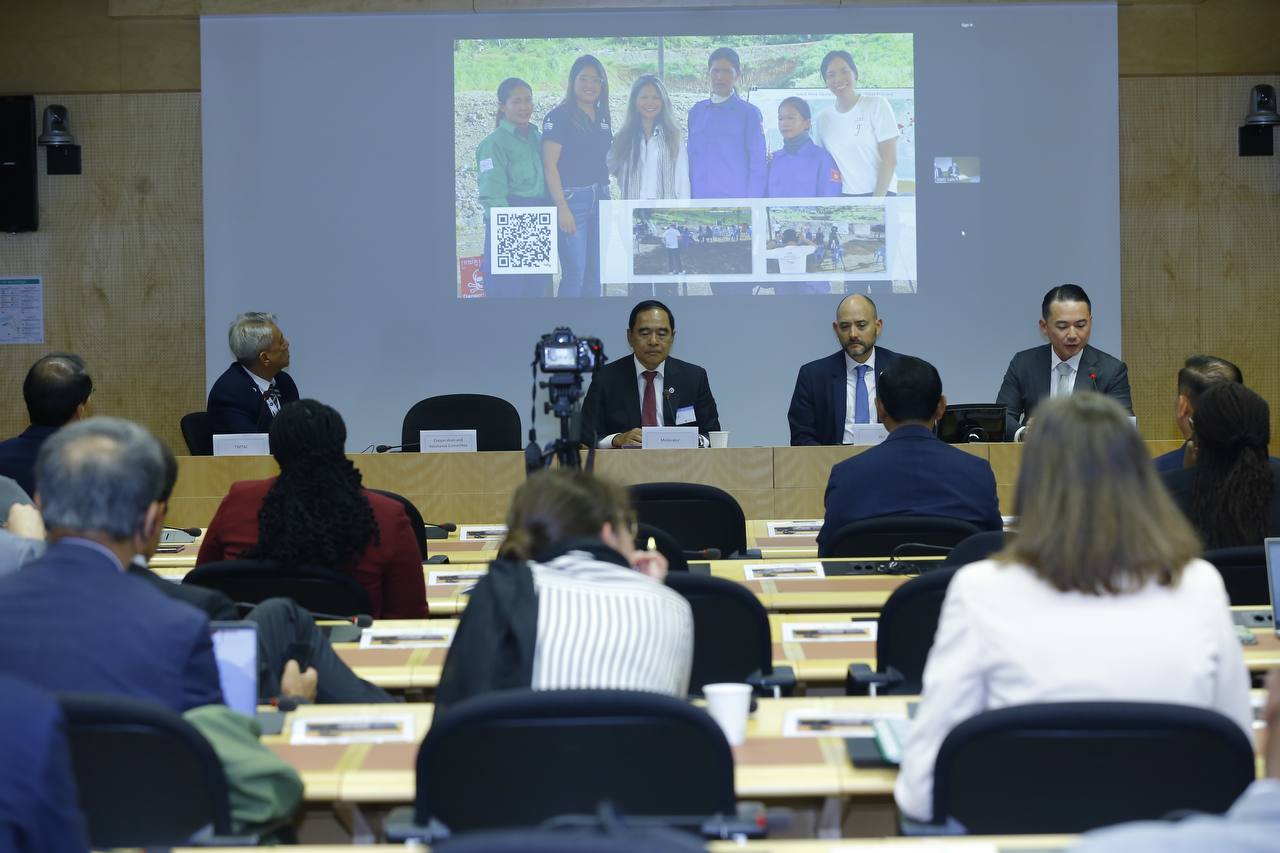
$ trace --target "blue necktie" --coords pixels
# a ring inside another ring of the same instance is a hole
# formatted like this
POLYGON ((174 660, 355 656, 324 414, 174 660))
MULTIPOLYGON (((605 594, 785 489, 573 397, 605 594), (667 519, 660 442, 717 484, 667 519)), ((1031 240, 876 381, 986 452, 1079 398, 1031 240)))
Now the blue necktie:
POLYGON ((855 390, 855 404, 854 423, 861 424, 869 424, 869 409, 868 390, 865 380, 865 376, 868 366, 864 364, 856 366, 857 376, 855 390))

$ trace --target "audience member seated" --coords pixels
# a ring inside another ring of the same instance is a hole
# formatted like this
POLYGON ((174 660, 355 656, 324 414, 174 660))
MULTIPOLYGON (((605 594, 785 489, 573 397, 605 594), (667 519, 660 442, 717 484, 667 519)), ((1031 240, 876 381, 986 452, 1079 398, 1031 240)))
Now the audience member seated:
POLYGON ((933 772, 939 746, 951 729, 983 710, 1048 701, 1143 701, 1185 704, 1220 711, 1251 737, 1249 681, 1219 572, 1201 559, 1198 539, 1162 487, 1142 441, 1119 403, 1088 391, 1041 404, 1022 459, 1017 488, 1018 535, 995 558, 960 568, 949 585, 934 644, 923 675, 923 697, 906 743, 894 795, 901 810, 913 819, 931 821, 933 772))
POLYGON ((424 618, 427 610, 421 552, 403 507, 395 500, 363 489, 361 474, 345 455, 346 426, 336 410, 311 399, 286 405, 271 425, 269 447, 281 470, 278 478, 234 483, 207 528, 196 564, 240 558, 275 560, 286 566, 325 568, 350 572, 368 593, 375 618, 424 618))
POLYGON ((437 709, 488 691, 514 688, 557 689, 589 688, 643 690, 683 697, 687 694, 693 647, 693 616, 687 600, 661 583, 668 565, 659 552, 639 552, 634 547, 636 521, 625 489, 579 471, 557 469, 534 474, 516 490, 507 517, 508 534, 490 571, 477 583, 451 645, 436 694, 437 709))
POLYGON ((210 391, 207 404, 207 412, 212 435, 268 432, 274 419, 283 406, 298 400, 300 395, 294 380, 283 369, 289 366, 289 343, 277 325, 275 314, 250 312, 238 316, 229 328, 228 344, 236 359, 215 382, 210 391))
POLYGON ((63 713, 54 698, 16 679, 0 675, 0 754, 5 758, 0 764, 0 849, 9 853, 83 853, 89 848, 85 822, 78 808, 77 794, 64 727, 63 713))
POLYGON ((0 577, 16 571, 27 563, 43 555, 45 548, 45 529, 39 512, 33 505, 16 503, 9 508, 5 528, 0 533, 0 577))
POLYGON ((1163 475, 1174 501, 1190 520, 1209 549, 1262 544, 1264 538, 1280 534, 1280 459, 1268 456, 1270 417, 1268 404, 1257 393, 1238 383, 1217 383, 1197 397, 1192 436, 1186 445, 1187 467, 1163 475))
POLYGON ((1177 823, 1161 822, 1137 822, 1088 833, 1074 853, 1189 853, 1273 853, 1280 838, 1280 671, 1272 671, 1268 677, 1269 696, 1262 715, 1268 732, 1265 754, 1266 776, 1251 784, 1224 816, 1203 816, 1189 817, 1177 823))
POLYGON ((820 548, 833 540, 842 527, 861 519, 893 515, 942 516, 970 522, 985 530, 1000 530, 1002 525, 993 473, 987 461, 944 443, 932 431, 947 405, 939 375, 932 365, 913 356, 898 356, 876 381, 875 407, 880 420, 890 432, 883 442, 833 466, 824 498, 825 518, 817 539, 820 548))
POLYGON ((55 352, 40 359, 29 370, 23 384, 23 394, 31 425, 19 435, 0 443, 0 476, 11 477, 29 496, 35 493, 33 470, 38 452, 45 441, 59 428, 65 424, 88 416, 93 385, 80 356, 55 352))
POLYGON ((1214 356, 1194 355, 1187 358, 1178 373, 1177 382, 1178 391, 1175 403, 1175 421, 1184 441, 1182 447, 1155 458, 1154 463, 1160 474, 1185 467, 1184 453, 1187 441, 1191 440, 1196 398, 1213 383, 1224 381, 1243 384, 1242 373, 1234 363, 1214 356))

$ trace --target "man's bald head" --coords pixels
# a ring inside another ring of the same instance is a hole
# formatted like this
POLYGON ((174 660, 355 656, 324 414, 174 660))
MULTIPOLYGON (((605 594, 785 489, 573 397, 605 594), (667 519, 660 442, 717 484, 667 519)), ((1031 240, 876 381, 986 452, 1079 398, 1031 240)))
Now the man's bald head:
POLYGON ((870 315, 873 320, 878 318, 877 308, 873 300, 867 295, 858 293, 854 293, 844 297, 837 306, 836 317, 838 323, 841 312, 845 306, 853 301, 860 301, 864 303, 870 311, 870 315))
POLYGON ((837 308, 836 319, 831 325, 842 348, 849 357, 861 365, 869 359, 877 339, 883 327, 883 322, 878 316, 875 304, 869 297, 861 294, 852 294, 842 299, 837 308))
POLYGON ((86 371, 84 362, 79 356, 68 353, 52 353, 38 360, 29 370, 23 385, 23 394, 31 422, 35 426, 59 427, 76 418, 82 417, 93 389, 92 381, 86 371))

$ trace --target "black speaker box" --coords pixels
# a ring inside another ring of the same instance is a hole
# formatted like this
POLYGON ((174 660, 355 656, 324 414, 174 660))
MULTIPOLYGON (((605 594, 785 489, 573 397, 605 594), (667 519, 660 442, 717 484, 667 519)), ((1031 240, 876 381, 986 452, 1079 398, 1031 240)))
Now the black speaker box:
POLYGON ((38 223, 38 209, 35 100, 33 96, 0 96, 0 232, 37 231, 38 223))
POLYGON ((1239 127, 1239 156, 1273 156, 1274 152, 1273 127, 1264 125, 1247 125, 1239 127))

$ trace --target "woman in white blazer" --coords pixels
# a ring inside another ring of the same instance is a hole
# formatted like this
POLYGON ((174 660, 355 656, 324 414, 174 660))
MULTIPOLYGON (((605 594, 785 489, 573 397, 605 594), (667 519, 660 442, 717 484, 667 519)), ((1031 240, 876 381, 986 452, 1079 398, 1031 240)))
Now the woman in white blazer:
POLYGON ((942 740, 960 722, 984 710, 1034 703, 1077 701, 1143 701, 1185 704, 1218 710, 1252 736, 1248 678, 1219 572, 1199 558, 1201 543, 1162 485, 1140 437, 1120 405, 1098 393, 1084 392, 1044 403, 1037 411, 1037 427, 1024 450, 1015 499, 1020 528, 1010 544, 993 558, 962 568, 951 581, 923 678, 923 698, 907 742, 894 796, 903 813, 918 820, 932 820, 933 767, 942 740))

